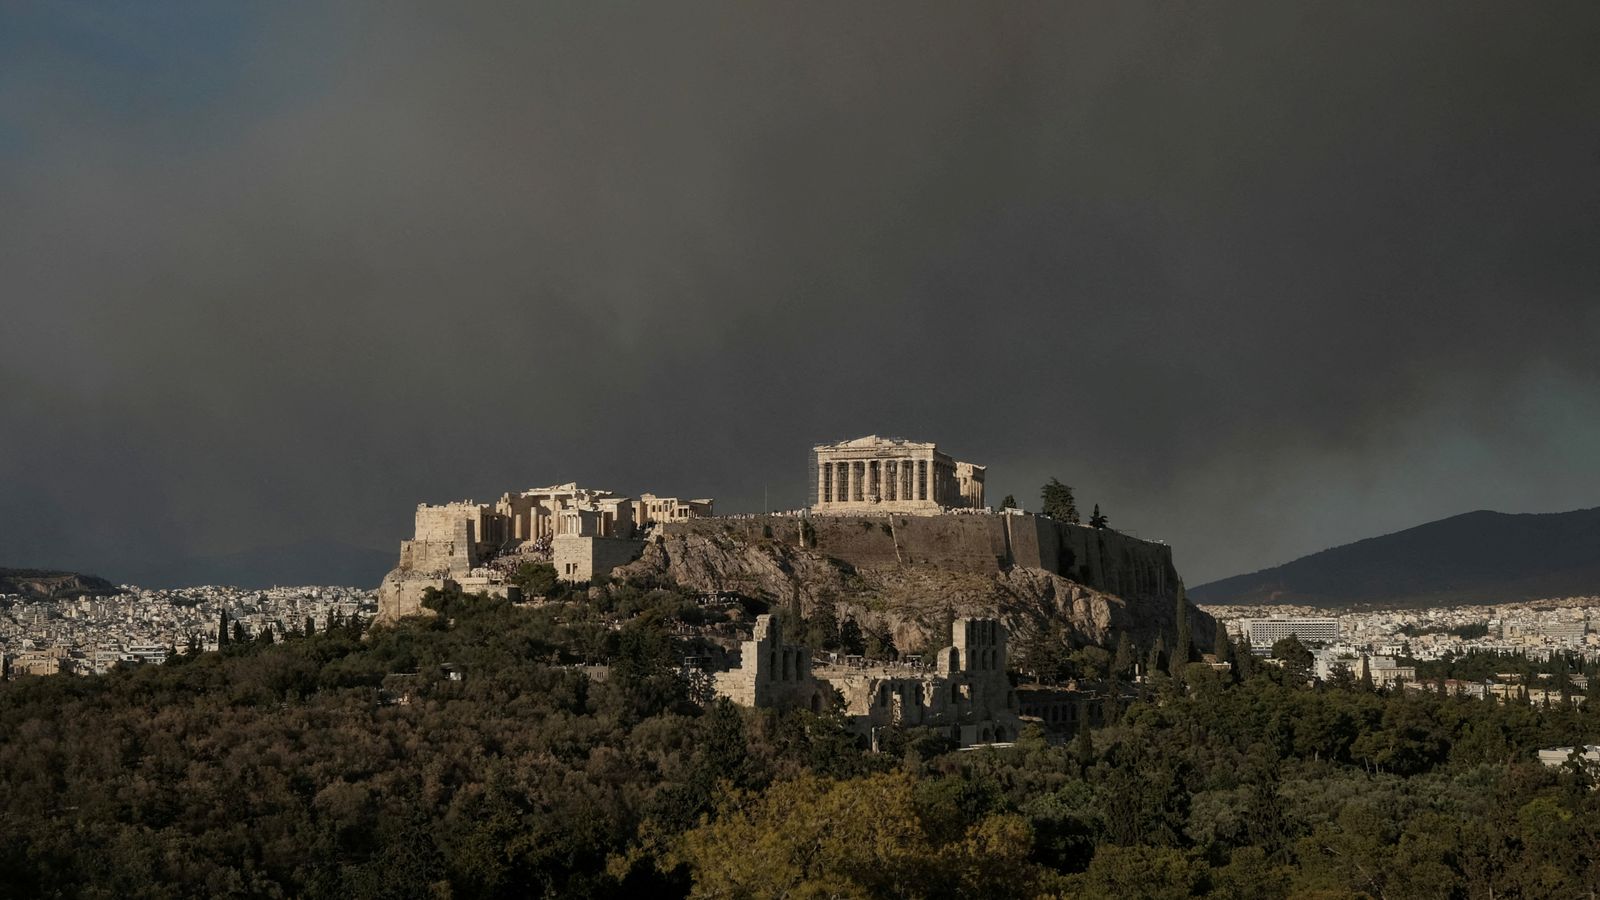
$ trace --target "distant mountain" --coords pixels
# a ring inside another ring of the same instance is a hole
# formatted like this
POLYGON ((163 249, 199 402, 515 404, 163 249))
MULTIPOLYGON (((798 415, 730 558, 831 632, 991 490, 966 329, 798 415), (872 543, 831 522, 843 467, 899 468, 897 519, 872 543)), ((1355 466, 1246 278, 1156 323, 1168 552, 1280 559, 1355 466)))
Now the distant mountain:
POLYGON ((1469 602, 1499 602, 1551 597, 1600 594, 1600 508, 1550 514, 1508 514, 1489 511, 1472 512, 1323 551, 1269 569, 1219 580, 1189 590, 1189 597, 1196 603, 1276 603, 1327 606, 1356 604, 1430 605, 1469 602))
POLYGON ((19 594, 30 599, 62 599, 83 596, 105 596, 120 593, 120 589, 110 582, 98 577, 70 572, 49 570, 0 568, 0 594, 19 594))
POLYGON ((324 541, 305 541, 289 545, 251 549, 225 555, 162 560, 156 559, 129 560, 105 570, 120 582, 153 588, 168 588, 210 584, 230 585, 247 588, 299 585, 332 585, 375 588, 396 562, 399 553, 324 541))

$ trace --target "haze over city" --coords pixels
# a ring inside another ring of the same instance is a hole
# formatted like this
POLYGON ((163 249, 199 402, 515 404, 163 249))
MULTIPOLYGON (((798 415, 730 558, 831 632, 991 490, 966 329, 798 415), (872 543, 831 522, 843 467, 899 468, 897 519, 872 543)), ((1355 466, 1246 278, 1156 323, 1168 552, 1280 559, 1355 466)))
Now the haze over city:
POLYGON ((394 551, 418 500, 489 499, 508 486, 565 482, 716 498, 719 511, 798 507, 805 502, 805 452, 815 443, 877 432, 927 438, 990 467, 989 493, 1037 508, 1040 485, 1055 475, 1139 536, 1167 541, 1190 585, 1467 510, 1553 511, 1600 505, 1600 216, 1600 13, 1593 4, 1306 6, 1278 3, 1181 6, 576 6, 384 4, 382 15, 318 4, 7 7, 0 31, 0 294, 7 338, 0 366, 0 559, 106 573, 133 559, 183 559, 316 540, 394 551))

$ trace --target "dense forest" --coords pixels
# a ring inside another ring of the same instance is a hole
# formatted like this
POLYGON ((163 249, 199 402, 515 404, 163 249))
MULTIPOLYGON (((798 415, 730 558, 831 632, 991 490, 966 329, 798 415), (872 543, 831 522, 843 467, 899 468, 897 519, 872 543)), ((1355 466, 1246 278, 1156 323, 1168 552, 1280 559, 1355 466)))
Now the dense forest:
POLYGON ((1148 681, 1112 723, 1057 744, 1030 730, 1012 747, 960 752, 928 732, 906 731, 887 752, 868 753, 837 715, 744 710, 708 697, 704 680, 682 675, 680 636, 698 609, 673 589, 616 586, 531 609, 479 597, 436 596, 440 619, 364 631, 357 622, 275 643, 251 641, 100 677, 28 678, 0 685, 0 896, 19 897, 307 896, 312 897, 696 897, 1481 898, 1585 897, 1600 881, 1600 799, 1593 769, 1540 767, 1535 748, 1595 742, 1597 718, 1575 703, 1537 709, 1416 691, 1386 695, 1353 682, 1308 686, 1289 669, 1261 665, 1226 674, 1180 660, 1148 681))

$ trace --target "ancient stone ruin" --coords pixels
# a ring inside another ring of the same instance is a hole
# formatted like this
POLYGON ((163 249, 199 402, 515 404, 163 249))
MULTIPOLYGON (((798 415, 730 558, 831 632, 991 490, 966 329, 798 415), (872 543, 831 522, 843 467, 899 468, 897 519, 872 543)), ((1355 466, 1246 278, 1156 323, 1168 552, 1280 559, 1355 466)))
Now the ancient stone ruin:
POLYGON ((955 460, 933 444, 871 435, 847 441, 817 445, 812 449, 811 511, 816 514, 886 513, 933 514, 952 509, 984 509, 985 466, 955 460))
POLYGON ((421 599, 427 589, 457 585, 465 592, 507 596, 514 591, 508 577, 523 562, 549 562, 561 579, 582 583, 638 558, 644 545, 642 536, 650 526, 712 516, 713 500, 660 497, 648 493, 632 498, 568 483, 502 495, 493 505, 468 500, 437 505, 418 504, 413 537, 401 543, 398 567, 385 578, 379 591, 380 620, 389 621, 422 612, 421 599))
POLYGON ((813 669, 810 650, 802 645, 782 643, 779 617, 770 614, 757 617, 753 638, 742 645, 740 668, 715 675, 716 692, 742 705, 762 708, 822 710, 834 702, 841 702, 852 729, 869 738, 876 749, 881 731, 891 728, 925 727, 947 735, 963 747, 1015 740, 1020 730, 1017 696, 1006 674, 1006 629, 995 619, 957 619, 952 626, 952 644, 938 651, 932 666, 848 659, 813 669))

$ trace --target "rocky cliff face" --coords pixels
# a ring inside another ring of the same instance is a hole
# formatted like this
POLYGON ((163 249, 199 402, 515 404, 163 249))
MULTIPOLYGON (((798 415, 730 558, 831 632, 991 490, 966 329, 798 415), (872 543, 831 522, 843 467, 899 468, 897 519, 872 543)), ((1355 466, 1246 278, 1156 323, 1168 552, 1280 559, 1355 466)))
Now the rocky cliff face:
POLYGON ((107 596, 122 593, 121 589, 102 578, 70 572, 26 569, 0 569, 0 594, 17 594, 29 599, 63 599, 84 596, 107 596))
MULTIPOLYGON (((1039 516, 828 517, 807 521, 789 517, 710 518, 668 525, 646 546, 640 559, 613 571, 614 578, 668 581, 700 593, 734 593, 767 603, 792 617, 830 614, 839 622, 852 618, 864 631, 891 636, 896 647, 907 652, 945 638, 951 617, 998 617, 1021 640, 1048 628, 1058 628, 1074 643, 1110 644, 1125 630, 1136 644, 1147 647, 1161 635, 1171 642, 1183 587, 1166 546, 1109 531, 1068 525, 1039 516)), ((399 568, 386 577, 379 591, 380 623, 429 612, 419 604, 424 589, 443 585, 440 573, 399 568)), ((1208 649, 1215 633, 1212 618, 1185 602, 1193 643, 1208 649)))
MULTIPOLYGON (((1086 586, 1041 568, 1014 566, 989 573, 950 570, 922 562, 857 568, 818 552, 773 539, 747 539, 742 535, 699 532, 669 533, 647 547, 641 559, 614 572, 618 578, 668 579, 687 589, 702 592, 732 592, 764 601, 790 614, 810 616, 829 610, 837 619, 853 618, 866 630, 889 634, 902 651, 925 646, 946 628, 949 618, 967 616, 1000 617, 1015 636, 1023 638, 1056 624, 1075 642, 1112 643, 1119 632, 1128 631, 1135 643, 1146 645, 1175 632, 1177 593, 1170 592, 1120 596, 1086 586)), ((1215 630, 1212 618, 1185 603, 1194 642, 1208 648, 1215 630)))

